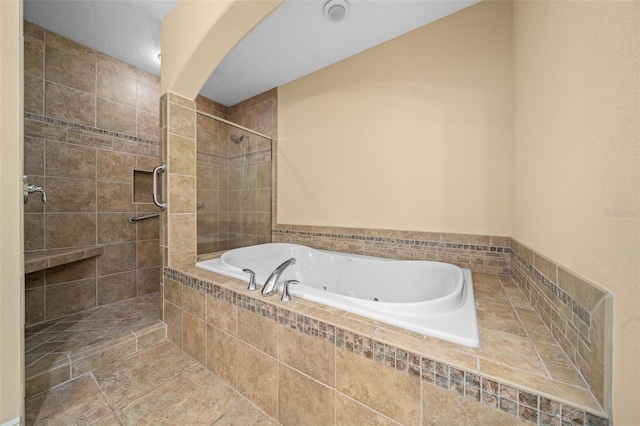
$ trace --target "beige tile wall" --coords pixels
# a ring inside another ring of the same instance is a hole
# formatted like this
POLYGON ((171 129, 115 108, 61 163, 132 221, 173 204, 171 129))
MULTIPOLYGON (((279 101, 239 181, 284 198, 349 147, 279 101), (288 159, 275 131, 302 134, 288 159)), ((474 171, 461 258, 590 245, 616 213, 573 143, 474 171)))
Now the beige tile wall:
POLYGON ((25 21, 25 120, 24 167, 31 183, 43 186, 49 200, 45 206, 36 194, 32 195, 25 207, 25 251, 104 245, 104 255, 30 274, 26 278, 26 323, 31 324, 159 290, 160 268, 158 219, 152 219, 133 225, 127 222, 129 216, 158 211, 150 202, 134 203, 134 170, 150 172, 159 162, 158 114, 159 78, 25 21))
MULTIPOLYGON (((273 229, 277 222, 277 143, 278 131, 277 133, 278 106, 277 89, 272 89, 233 106, 229 107, 229 120, 236 123, 272 138, 271 157, 271 228, 273 229)), ((262 194, 258 194, 257 202, 258 204, 258 211, 262 213, 266 213, 265 186, 261 184, 262 194)), ((261 242, 264 236, 261 232, 260 238, 261 242)), ((261 220, 263 221, 266 216, 262 214, 261 220)), ((259 221, 264 227, 264 222, 259 221)))
POLYGON ((307 226, 278 224, 272 231, 273 242, 285 242, 305 245, 319 249, 364 255, 405 260, 423 260, 447 262, 473 271, 497 274, 510 274, 511 261, 511 250, 508 237, 408 231, 307 226))
POLYGON ((196 103, 170 93, 162 96, 161 101, 161 154, 167 165, 167 171, 162 174, 163 186, 163 193, 166 194, 167 208, 166 212, 162 214, 162 229, 160 242, 164 250, 164 265, 174 265, 195 262, 197 250, 196 181, 196 129, 197 125, 196 112, 196 103), (183 161, 184 157, 195 159, 191 162, 183 161))
POLYGON ((612 295, 569 271, 563 267, 513 239, 511 245, 513 251, 512 268, 512 275, 518 286, 536 309, 544 322, 556 338, 570 359, 586 379, 599 403, 609 411, 611 407, 612 365, 611 361, 612 339, 612 295))

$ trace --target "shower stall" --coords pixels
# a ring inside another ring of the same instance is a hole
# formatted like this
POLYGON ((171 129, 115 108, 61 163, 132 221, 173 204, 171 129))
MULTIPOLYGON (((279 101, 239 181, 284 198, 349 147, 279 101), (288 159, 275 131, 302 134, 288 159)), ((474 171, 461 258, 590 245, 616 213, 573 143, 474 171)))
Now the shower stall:
POLYGON ((196 176, 197 198, 197 254, 202 254, 263 243, 271 242, 272 182, 272 140, 267 136, 243 127, 222 118, 202 112, 198 112, 197 120, 196 155, 197 169, 196 176))

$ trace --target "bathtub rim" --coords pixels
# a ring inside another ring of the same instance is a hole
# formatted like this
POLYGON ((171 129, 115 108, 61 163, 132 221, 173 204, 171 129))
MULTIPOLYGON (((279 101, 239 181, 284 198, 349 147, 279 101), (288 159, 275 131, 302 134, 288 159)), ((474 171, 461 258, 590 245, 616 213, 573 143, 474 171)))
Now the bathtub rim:
MULTIPOLYGON (((303 293, 293 285, 290 290, 292 295, 304 300, 308 300, 328 307, 337 309, 411 331, 427 337, 433 337, 476 349, 481 346, 471 271, 448 263, 430 261, 434 263, 445 264, 456 267, 462 272, 463 281, 463 297, 462 302, 454 311, 446 313, 439 313, 429 318, 421 318, 427 322, 421 324, 421 328, 405 319, 384 317, 380 315, 372 315, 370 311, 357 306, 360 299, 344 295, 337 295, 343 299, 350 299, 354 304, 347 304, 333 298, 332 303, 327 303, 327 293, 305 285, 307 293, 303 293), (314 296, 315 292, 323 294, 323 299, 314 296), (468 326, 469 322, 473 322, 475 327, 468 326)), ((199 261, 194 265, 199 268, 248 282, 249 275, 222 261, 222 255, 236 249, 232 249, 227 251, 216 253, 217 257, 199 261)), ((352 256, 347 253, 319 250, 331 253, 352 256)), ((354 255, 353 256, 379 259, 372 256, 354 255)), ((398 261, 394 259, 378 258, 385 261, 398 261)), ((286 243, 265 243, 274 244, 299 245, 286 243)), ((393 302, 377 302, 381 303, 394 304, 393 302)), ((298 246, 307 247, 303 245, 298 246)))

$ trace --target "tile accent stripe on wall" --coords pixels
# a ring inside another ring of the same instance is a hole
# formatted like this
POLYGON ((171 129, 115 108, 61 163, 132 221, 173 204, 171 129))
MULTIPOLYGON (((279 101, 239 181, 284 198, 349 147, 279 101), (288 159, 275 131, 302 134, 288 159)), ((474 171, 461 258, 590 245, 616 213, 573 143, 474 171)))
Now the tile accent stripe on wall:
MULTIPOLYGON (((570 318, 566 319, 567 323, 571 323, 575 328, 576 333, 583 343, 589 347, 591 346, 590 334, 591 320, 591 316, 590 312, 571 297, 531 264, 525 261, 524 258, 514 252, 512 261, 517 263, 520 268, 529 272, 531 278, 532 277, 575 314, 570 318)), ((524 294, 530 294, 530 283, 525 281, 523 285, 527 290, 524 294)), ((559 324, 555 324, 557 329, 559 324)))
POLYGON ((583 411, 569 405, 486 378, 479 374, 472 373, 384 343, 306 316, 236 292, 204 280, 193 277, 166 266, 163 273, 165 277, 265 318, 296 331, 332 344, 339 348, 372 360, 386 367, 416 377, 420 377, 422 381, 463 396, 490 408, 496 409, 534 424, 541 425, 561 424, 574 425, 608 425, 608 420, 583 411))
POLYGON ((309 227, 290 225, 279 225, 272 231, 273 241, 304 244, 315 248, 364 255, 386 257, 403 260, 426 260, 443 261, 478 272, 501 274, 511 274, 511 251, 508 238, 502 237, 458 234, 425 233, 406 231, 390 231, 367 229, 356 230, 345 228, 316 229, 308 230, 309 227))
POLYGON ((561 266, 537 253, 515 240, 512 240, 512 278, 538 312, 542 320, 552 332, 571 361, 583 375, 601 405, 607 409, 611 408, 611 396, 608 392, 611 388, 611 365, 606 359, 611 346, 611 295, 565 269, 561 266))
MULTIPOLYGON (((104 149, 117 149, 125 152, 129 152, 144 155, 157 156, 159 151, 159 142, 125 134, 102 129, 90 126, 78 124, 63 120, 40 115, 28 112, 24 112, 24 118, 28 120, 25 132, 26 136, 30 134, 29 124, 41 123, 76 131, 85 132, 99 137, 88 142, 85 139, 79 138, 75 141, 73 137, 58 138, 55 133, 49 135, 48 139, 59 140, 68 143, 104 149), (103 139, 104 136, 108 137, 103 139)), ((36 132, 36 137, 43 137, 42 133, 36 132)))

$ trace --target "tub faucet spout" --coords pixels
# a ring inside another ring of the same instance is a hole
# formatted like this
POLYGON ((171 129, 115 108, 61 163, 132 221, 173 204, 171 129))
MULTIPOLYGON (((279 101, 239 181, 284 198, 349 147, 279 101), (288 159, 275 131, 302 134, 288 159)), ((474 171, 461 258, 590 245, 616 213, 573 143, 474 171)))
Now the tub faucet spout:
POLYGON ((296 258, 290 258, 277 267, 270 275, 265 282, 265 283, 261 292, 262 296, 268 296, 277 293, 277 284, 280 277, 285 270, 290 266, 296 263, 296 258))

